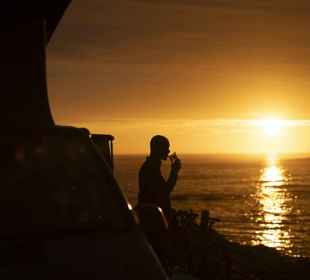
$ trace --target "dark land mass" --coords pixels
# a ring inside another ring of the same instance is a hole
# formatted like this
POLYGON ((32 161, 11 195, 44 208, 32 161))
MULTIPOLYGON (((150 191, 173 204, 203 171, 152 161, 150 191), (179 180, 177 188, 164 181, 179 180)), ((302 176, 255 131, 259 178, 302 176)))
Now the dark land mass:
POLYGON ((224 236, 220 234, 212 228, 213 219, 199 223, 195 220, 199 216, 191 211, 178 211, 184 217, 178 220, 174 230, 175 243, 173 247, 176 258, 177 270, 187 275, 191 275, 198 279, 228 279, 232 280, 251 279, 277 280, 300 279, 309 279, 310 271, 310 258, 294 257, 288 256, 281 253, 275 249, 261 245, 253 246, 240 244, 228 241, 224 236))

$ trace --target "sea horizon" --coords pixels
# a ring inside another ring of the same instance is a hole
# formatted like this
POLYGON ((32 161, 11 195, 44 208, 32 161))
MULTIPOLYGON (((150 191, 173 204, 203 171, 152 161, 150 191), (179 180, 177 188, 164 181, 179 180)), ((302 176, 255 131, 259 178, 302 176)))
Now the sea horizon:
MULTIPOLYGON (((239 158, 237 157, 244 158, 263 159, 267 159, 271 156, 276 157, 281 160, 292 159, 305 159, 309 158, 310 160, 310 152, 308 153, 197 153, 177 152, 177 155, 182 156, 196 156, 213 157, 228 158, 226 159, 233 158, 239 158)), ((118 153, 114 152, 114 157, 131 156, 145 157, 149 156, 149 152, 144 153, 140 152, 136 153, 118 153)))

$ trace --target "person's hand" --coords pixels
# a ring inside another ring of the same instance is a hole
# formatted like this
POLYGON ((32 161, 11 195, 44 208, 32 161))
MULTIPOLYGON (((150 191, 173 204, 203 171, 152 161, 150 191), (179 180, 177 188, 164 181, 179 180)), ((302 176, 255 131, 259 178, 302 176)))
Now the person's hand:
POLYGON ((177 158, 172 162, 171 166, 171 170, 175 172, 176 173, 178 173, 181 168, 181 160, 178 158, 177 158))

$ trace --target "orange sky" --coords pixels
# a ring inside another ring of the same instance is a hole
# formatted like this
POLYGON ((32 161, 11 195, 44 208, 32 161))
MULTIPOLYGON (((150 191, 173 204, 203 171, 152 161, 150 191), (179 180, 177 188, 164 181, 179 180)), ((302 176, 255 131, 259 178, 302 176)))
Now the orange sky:
POLYGON ((173 149, 181 153, 238 153, 269 152, 276 149, 280 152, 309 153, 310 128, 308 123, 310 99, 308 92, 310 85, 310 38, 307 31, 310 21, 310 5, 308 1, 266 0, 259 1, 249 0, 121 0, 111 1, 93 0, 88 2, 75 0, 68 9, 48 49, 48 78, 50 102, 57 123, 88 127, 92 131, 113 134, 116 138, 115 145, 116 153, 146 153, 149 139, 153 134, 162 133, 171 139, 173 149), (282 128, 279 134, 273 137, 267 137, 262 129, 237 120, 252 120, 271 117, 295 121, 282 128))

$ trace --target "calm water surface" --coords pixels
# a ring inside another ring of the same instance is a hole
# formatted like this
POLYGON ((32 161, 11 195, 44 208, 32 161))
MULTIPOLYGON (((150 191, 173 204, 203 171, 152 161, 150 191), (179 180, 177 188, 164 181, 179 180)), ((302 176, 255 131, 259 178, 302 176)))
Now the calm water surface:
MULTIPOLYGON (((183 164, 177 185, 172 196, 173 206, 178 209, 192 209, 196 211, 208 209, 211 216, 218 218, 222 221, 216 224, 216 229, 225 235, 229 239, 244 244, 261 244, 272 247, 292 256, 310 256, 310 174, 308 170, 310 159, 298 159, 282 160, 274 156, 265 158, 183 155, 181 159, 183 164)), ((115 175, 131 203, 135 206, 138 187, 138 170, 144 159, 144 156, 115 156, 115 175)), ((165 162, 162 169, 163 174, 167 176, 169 169, 169 164, 165 162)))

